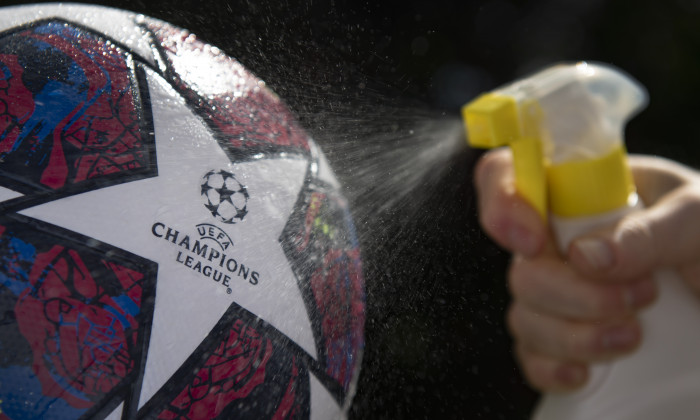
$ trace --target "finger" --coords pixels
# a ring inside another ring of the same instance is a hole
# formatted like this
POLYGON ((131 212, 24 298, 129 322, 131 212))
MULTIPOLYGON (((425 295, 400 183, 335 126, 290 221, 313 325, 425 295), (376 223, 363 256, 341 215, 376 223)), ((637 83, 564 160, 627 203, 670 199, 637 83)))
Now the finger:
POLYGON ((626 284, 608 284, 590 281, 574 270, 567 263, 556 257, 539 257, 535 260, 516 257, 512 263, 508 278, 511 292, 519 302, 528 307, 533 311, 541 312, 555 317, 583 321, 603 320, 626 317, 653 302, 657 294, 656 286, 650 277, 626 284))
POLYGON ((594 323, 574 322, 532 311, 516 301, 511 307, 508 316, 508 325, 517 342, 533 352, 549 357, 564 360, 587 362, 606 360, 631 352, 638 346, 641 340, 641 329, 637 320, 633 318, 628 318, 610 323, 594 323))
POLYGON ((552 392, 556 392, 571 391, 584 385, 588 379, 588 368, 586 364, 575 362, 567 362, 539 355, 528 350, 522 346, 517 346, 516 351, 517 359, 526 378, 532 387, 541 391, 552 392))
POLYGON ((666 194, 651 207, 629 215, 623 219, 613 227, 574 240, 568 250, 569 259, 576 268, 589 275, 597 276, 612 280, 623 281, 633 279, 660 267, 676 266, 691 261, 696 261, 700 253, 700 223, 697 218, 700 213, 700 188, 694 184, 687 184, 666 194))
POLYGON ((535 256, 542 248, 547 236, 547 229, 535 209, 515 192, 512 164, 512 156, 509 149, 499 149, 485 154, 478 162, 475 171, 475 182, 479 199, 479 207, 480 221, 485 231, 501 246, 513 252, 521 253, 526 256, 535 256))
POLYGON ((628 160, 635 182, 637 188, 637 192, 645 205, 650 206, 657 202, 662 196, 674 189, 697 180, 698 174, 691 169, 674 161, 658 157, 638 155, 631 155, 628 160))

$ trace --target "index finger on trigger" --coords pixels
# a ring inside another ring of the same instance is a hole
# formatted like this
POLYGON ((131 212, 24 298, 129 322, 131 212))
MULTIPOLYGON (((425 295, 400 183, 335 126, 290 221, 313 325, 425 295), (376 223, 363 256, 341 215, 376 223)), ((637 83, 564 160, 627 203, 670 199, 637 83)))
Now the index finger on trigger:
POLYGON ((500 245, 512 252, 516 252, 528 257, 536 256, 542 249, 546 241, 547 233, 546 227, 536 210, 525 201, 515 190, 512 155, 509 149, 504 148, 487 152, 478 162, 475 171, 475 181, 478 197, 480 222, 485 231, 500 245))

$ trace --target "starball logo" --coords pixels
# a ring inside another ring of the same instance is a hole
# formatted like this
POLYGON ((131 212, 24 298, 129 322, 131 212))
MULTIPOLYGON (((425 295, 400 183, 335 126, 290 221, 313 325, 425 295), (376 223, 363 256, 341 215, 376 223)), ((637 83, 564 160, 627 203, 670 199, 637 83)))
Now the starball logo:
MULTIPOLYGON (((196 234, 156 221, 151 228, 152 235, 169 243, 176 248, 174 262, 181 264, 202 276, 215 282, 226 288, 227 293, 231 293, 236 281, 245 281, 254 286, 259 284, 261 280, 260 272, 244 262, 232 257, 234 242, 223 229, 211 223, 200 223, 195 226, 196 234)), ((204 175, 201 187, 201 195, 205 200, 205 207, 218 221, 231 225, 242 221, 248 213, 247 204, 249 196, 246 187, 241 184, 232 173, 222 170, 217 171, 211 170, 204 175)))
POLYGON ((224 170, 215 171, 211 170, 203 176, 201 187, 201 195, 205 201, 204 205, 216 219, 226 224, 233 224, 243 221, 248 212, 247 205, 249 195, 246 187, 239 182, 232 173, 224 170))

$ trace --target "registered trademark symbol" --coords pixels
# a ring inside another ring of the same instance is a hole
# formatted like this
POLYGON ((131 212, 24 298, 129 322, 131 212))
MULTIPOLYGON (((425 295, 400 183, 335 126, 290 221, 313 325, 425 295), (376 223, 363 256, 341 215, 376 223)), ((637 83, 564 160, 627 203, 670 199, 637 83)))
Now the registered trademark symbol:
POLYGON ((227 288, 227 294, 231 294, 232 293, 232 289, 231 288, 227 288))

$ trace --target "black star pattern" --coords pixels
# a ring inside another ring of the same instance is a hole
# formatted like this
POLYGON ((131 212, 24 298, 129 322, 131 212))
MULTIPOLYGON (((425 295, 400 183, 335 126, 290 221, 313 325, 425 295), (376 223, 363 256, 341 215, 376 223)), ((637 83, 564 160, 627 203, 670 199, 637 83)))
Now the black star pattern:
POLYGON ((233 204, 231 197, 233 195, 237 192, 229 190, 225 185, 221 188, 215 189, 219 195, 220 197, 220 202, 228 201, 229 203, 233 204))
POLYGON ((219 216, 218 209, 218 205, 213 205, 208 203, 204 205, 211 213, 214 217, 215 217, 219 216))
POLYGON ((210 187, 206 181, 201 185, 201 195, 205 195, 212 189, 211 185, 210 187))
POLYGON ((247 202, 249 198, 249 194, 245 186, 240 184, 233 173, 223 170, 215 171, 210 169, 203 177, 203 182, 201 185, 201 194, 205 200, 205 206, 213 216, 224 223, 230 224, 234 224, 238 221, 242 221, 248 213, 247 206, 247 202), (238 194, 245 198, 240 208, 241 203, 237 200, 238 204, 234 202, 233 196, 238 194), (218 194, 218 202, 215 198, 213 203, 209 195, 212 190, 218 194), (215 175, 219 175, 221 180, 212 181, 211 177, 215 175), (223 204, 232 208, 222 210, 221 205, 223 204), (211 182, 215 182, 215 186, 211 186, 211 182), (230 188, 238 184, 238 188, 230 188), (231 214, 235 209, 235 214, 231 214))

